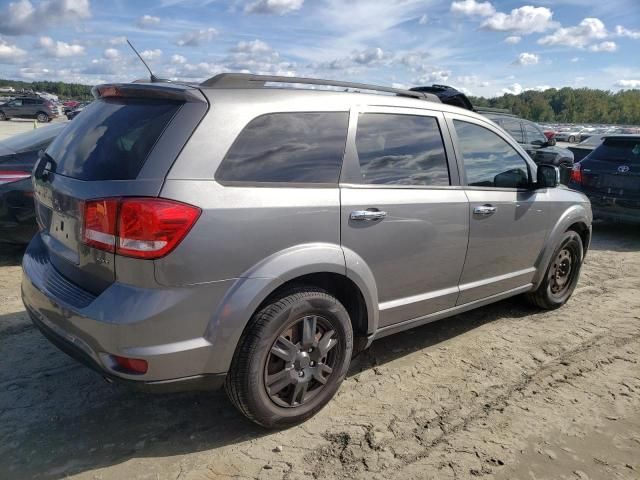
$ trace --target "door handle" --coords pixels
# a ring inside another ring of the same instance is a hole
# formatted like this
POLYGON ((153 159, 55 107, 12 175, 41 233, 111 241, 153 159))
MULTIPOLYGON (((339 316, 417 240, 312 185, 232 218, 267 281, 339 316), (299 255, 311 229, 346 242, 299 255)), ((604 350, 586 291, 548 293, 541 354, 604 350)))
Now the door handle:
POLYGON ((358 210, 350 212, 350 219, 356 221, 370 221, 381 220, 387 216, 387 212, 376 210, 358 210))
POLYGON ((483 206, 478 206, 474 207, 473 212, 474 214, 479 215, 492 215, 497 209, 496 207, 489 205, 481 205, 483 206))

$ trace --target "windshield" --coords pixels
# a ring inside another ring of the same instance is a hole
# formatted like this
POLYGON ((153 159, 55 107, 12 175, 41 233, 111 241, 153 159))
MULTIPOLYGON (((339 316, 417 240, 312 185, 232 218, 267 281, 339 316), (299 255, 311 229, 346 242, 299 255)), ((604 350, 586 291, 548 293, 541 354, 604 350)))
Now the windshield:
POLYGON ((629 165, 640 165, 640 137, 635 138, 605 138, 602 144, 591 153, 590 157, 599 160, 617 162, 629 165))
POLYGON ((9 137, 1 142, 3 146, 16 153, 20 153, 33 150, 43 149, 47 147, 53 140, 66 126, 68 122, 64 122, 58 124, 42 127, 9 137))
POLYGON ((136 178, 159 137, 183 103, 163 100, 120 98, 108 98, 93 102, 83 109, 82 121, 74 121, 69 124, 69 128, 53 142, 47 150, 47 154, 57 163, 56 173, 83 180, 128 180, 136 178))

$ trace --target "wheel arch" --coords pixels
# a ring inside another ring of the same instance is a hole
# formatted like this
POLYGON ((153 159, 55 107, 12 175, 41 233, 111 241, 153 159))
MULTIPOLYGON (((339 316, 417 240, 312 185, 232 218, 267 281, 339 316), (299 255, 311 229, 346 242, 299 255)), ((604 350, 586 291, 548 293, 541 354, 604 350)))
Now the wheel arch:
POLYGON ((552 227, 547 237, 545 245, 536 262, 536 274, 532 282, 534 291, 539 286, 543 279, 546 268, 555 249, 562 235, 567 231, 572 230, 579 234, 583 243, 583 250, 585 255, 591 238, 591 216, 589 211, 581 204, 574 204, 564 212, 552 227))
MULTIPOLYGON (((362 264, 357 265, 355 269, 347 267, 343 250, 339 245, 315 243, 293 247, 272 255, 240 276, 226 293, 210 320, 204 336, 212 344, 217 361, 224 372, 228 370, 236 348, 254 313, 274 298, 289 289, 305 286, 322 288, 340 300, 350 314, 354 331, 354 349, 363 348, 368 344, 367 339, 377 328, 378 311, 377 292, 374 285, 372 290, 366 280, 368 267, 362 264)), ((369 270, 369 276, 373 278, 369 270)))

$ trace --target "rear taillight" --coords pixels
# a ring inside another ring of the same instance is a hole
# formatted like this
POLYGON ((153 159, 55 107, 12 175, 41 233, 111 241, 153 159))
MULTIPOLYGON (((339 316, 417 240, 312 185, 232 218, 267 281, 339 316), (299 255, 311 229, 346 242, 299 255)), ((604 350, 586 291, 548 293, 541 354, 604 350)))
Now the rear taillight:
POLYGON ((170 200, 151 198, 94 199, 85 203, 83 225, 83 242, 92 247, 135 258, 154 259, 165 256, 179 244, 194 224, 201 212, 200 208, 170 200))
POLYGON ((30 172, 20 171, 0 171, 0 185, 11 183, 29 178, 32 174, 30 172))
POLYGON ((577 164, 574 164, 572 169, 570 179, 570 183, 582 184, 582 171, 581 164, 579 163, 575 163, 577 164))

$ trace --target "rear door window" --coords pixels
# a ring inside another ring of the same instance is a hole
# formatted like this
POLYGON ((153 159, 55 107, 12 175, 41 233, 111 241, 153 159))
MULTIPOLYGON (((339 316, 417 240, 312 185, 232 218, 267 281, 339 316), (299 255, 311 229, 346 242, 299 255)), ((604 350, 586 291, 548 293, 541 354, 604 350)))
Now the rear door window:
POLYGON ((529 183, 529 172, 527 163, 509 143, 492 131, 479 125, 459 120, 453 120, 462 154, 468 185, 480 187, 515 188, 526 188, 529 183))
POLYGON ((82 121, 71 122, 49 147, 46 152, 54 160, 56 173, 83 180, 128 180, 135 179, 160 136, 183 103, 164 100, 109 98, 93 102, 83 110, 82 121))
POLYGON ((364 113, 359 116, 356 138, 356 145, 363 182, 370 184, 393 185, 447 186, 450 182, 445 150, 438 122, 436 117, 399 114, 375 113, 364 113))
POLYGON ((215 177, 219 182, 266 183, 337 184, 340 174, 348 127, 348 112, 269 113, 253 119, 240 134, 226 155, 216 173, 215 177))

